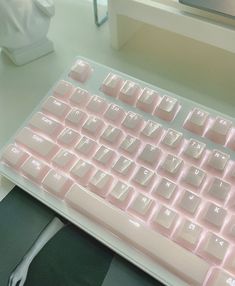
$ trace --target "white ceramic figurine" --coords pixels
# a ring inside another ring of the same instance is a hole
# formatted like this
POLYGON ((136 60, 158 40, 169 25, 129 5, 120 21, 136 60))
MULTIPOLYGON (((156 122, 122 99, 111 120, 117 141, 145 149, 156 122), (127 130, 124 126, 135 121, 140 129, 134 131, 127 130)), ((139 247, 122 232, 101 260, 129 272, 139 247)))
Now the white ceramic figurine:
POLYGON ((53 46, 52 42, 48 40, 47 35, 51 19, 54 15, 55 11, 54 0, 0 0, 0 46, 5 53, 10 57, 15 64, 20 65, 27 63, 52 51, 53 51, 53 46))

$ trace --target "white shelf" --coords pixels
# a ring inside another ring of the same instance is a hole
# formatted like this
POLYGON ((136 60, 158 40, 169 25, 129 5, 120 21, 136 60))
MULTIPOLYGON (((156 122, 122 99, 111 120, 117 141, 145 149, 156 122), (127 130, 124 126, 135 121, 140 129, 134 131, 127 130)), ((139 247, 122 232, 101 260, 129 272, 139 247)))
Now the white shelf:
POLYGON ((112 46, 117 49, 121 48, 144 23, 182 35, 196 40, 225 50, 230 52, 235 53, 235 20, 203 11, 183 5, 174 0, 109 0, 110 33, 112 46))

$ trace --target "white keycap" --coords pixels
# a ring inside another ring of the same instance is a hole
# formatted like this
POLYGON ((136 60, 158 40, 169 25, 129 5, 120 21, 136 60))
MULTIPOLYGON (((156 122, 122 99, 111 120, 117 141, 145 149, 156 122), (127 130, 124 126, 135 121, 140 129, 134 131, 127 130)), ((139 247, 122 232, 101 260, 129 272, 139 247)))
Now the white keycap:
POLYGON ((196 212, 198 208, 201 201, 201 199, 199 197, 192 193, 186 190, 182 197, 179 203, 179 207, 188 213, 192 215, 194 215, 196 212))
POLYGON ((225 218, 227 214, 226 210, 212 203, 207 207, 207 210, 203 212, 203 218, 205 222, 209 224, 218 229, 220 229, 222 226, 224 222, 225 218))
POLYGON ((148 217, 149 214, 154 204, 152 199, 148 198, 148 197, 141 194, 140 194, 136 196, 129 207, 129 210, 144 218, 148 217))
POLYGON ((110 96, 115 97, 117 96, 124 82, 122 78, 119 76, 115 74, 111 73, 109 73, 102 84, 101 89, 104 93, 110 96))
POLYGON ((110 206, 110 204, 103 200, 98 200, 94 195, 77 185, 74 185, 66 196, 66 202, 78 211, 92 218, 98 223, 107 227, 110 232, 129 241, 132 246, 149 255, 159 263, 170 271, 173 271, 177 276, 185 281, 188 281, 189 285, 193 285, 202 286, 210 268, 210 265, 204 260, 190 251, 186 250, 172 241, 155 231, 154 231, 139 220, 135 220, 132 215, 130 215, 110 206), (97 210, 99 210, 99 214, 97 217, 97 210))
POLYGON ((68 146, 72 146, 73 145, 77 142, 80 137, 80 136, 77 132, 70 128, 65 128, 61 133, 58 138, 58 142, 61 144, 68 146))
POLYGON ((101 139, 107 143, 113 146, 119 145, 118 144, 120 141, 123 134, 123 132, 119 129, 110 125, 105 129, 105 130, 101 136, 101 139))
POLYGON ((60 99, 65 100, 70 96, 74 89, 74 86, 70 83, 66 81, 62 80, 58 82, 53 91, 55 97, 60 98, 60 99))
POLYGON ((53 97, 49 97, 44 103, 42 107, 43 111, 52 115, 61 120, 64 120, 65 116, 66 116, 70 109, 69 105, 66 104, 61 101, 60 101, 53 97))
POLYGON ((134 162, 122 156, 118 159, 118 160, 113 167, 113 170, 117 173, 122 176, 129 176, 132 172, 134 168, 135 165, 134 162))
POLYGON ((206 286, 234 286, 235 284, 235 277, 224 271, 219 269, 215 269, 217 270, 214 270, 211 276, 211 278, 206 286))
POLYGON ((172 129, 168 129, 162 141, 162 145, 163 144, 166 146, 174 149, 179 147, 182 142, 183 136, 183 134, 172 129))
POLYGON ((224 258, 227 251, 229 245, 228 242, 223 239, 212 233, 209 233, 204 242, 202 248, 203 248, 202 250, 209 259, 215 260, 219 262, 220 263, 224 258))
POLYGON ((78 87, 79 88, 76 88, 70 98, 70 102, 75 105, 76 105, 81 108, 85 107, 85 106, 88 102, 90 100, 91 96, 87 90, 82 89, 78 87))
POLYGON ((85 123, 82 128, 83 132, 87 134, 93 138, 97 138, 102 131, 104 124, 102 120, 96 117, 89 117, 87 121, 85 123))
POLYGON ((123 140, 123 141, 120 146, 120 149, 124 151, 126 153, 131 156, 135 156, 133 155, 136 154, 140 146, 140 140, 129 135, 123 140))
POLYGON ((22 172, 29 178, 34 181, 40 184, 43 178, 46 174, 48 170, 49 169, 47 165, 41 161, 33 157, 30 157, 23 165, 21 168, 22 172))
POLYGON ((114 178, 110 175, 100 170, 98 170, 91 179, 89 183, 89 187, 91 190, 92 191, 98 194, 103 197, 106 196, 110 189, 113 179, 114 178))
POLYGON ((206 148, 206 144, 203 143, 193 139, 190 139, 190 140, 187 145, 184 151, 184 154, 190 158, 193 159, 197 160, 201 158, 206 148))
POLYGON ((80 184, 83 186, 87 186, 90 179, 93 173, 94 169, 94 167, 90 164, 82 160, 79 160, 73 168, 72 167, 71 174, 78 182, 80 184))
POLYGON ((80 60, 75 63, 75 64, 71 69, 70 73, 70 77, 80 82, 85 82, 89 77, 92 71, 92 69, 90 65, 88 63, 81 60, 80 60))
POLYGON ((175 223, 178 216, 174 211, 164 206, 161 206, 160 210, 157 213, 152 220, 152 224, 153 223, 165 229, 168 233, 172 231, 175 223))
POLYGON ((209 129, 206 135, 208 138, 217 143, 221 144, 225 144, 226 140, 227 141, 230 131, 232 127, 232 121, 219 117, 217 117, 214 121, 212 126, 209 129))
POLYGON ((164 96, 161 101, 159 105, 157 107, 155 111, 155 115, 159 117, 164 120, 168 121, 172 121, 176 115, 179 105, 178 101, 174 98, 168 96, 164 96))
POLYGON ((89 138, 85 137, 82 137, 82 138, 78 143, 75 148, 75 149, 78 153, 83 155, 87 157, 91 156, 95 151, 97 146, 97 143, 89 138))
POLYGON ((196 109, 192 110, 189 116, 189 117, 185 123, 184 127, 194 133, 202 135, 206 129, 209 118, 209 114, 206 111, 195 108, 196 109))
POLYGON ((54 120, 51 119, 47 117, 42 113, 38 112, 39 113, 34 114, 29 123, 32 128, 36 129, 53 138, 54 138, 59 134, 62 129, 62 125, 54 120))
POLYGON ((15 168, 17 168, 26 160, 29 155, 24 151, 17 146, 16 146, 12 144, 5 149, 3 153, 2 158, 5 162, 15 168))
POLYGON ((161 155, 161 150, 158 148, 150 144, 146 144, 144 148, 138 157, 139 161, 143 162, 144 163, 150 167, 155 169, 157 165, 159 162, 161 155))
POLYGON ((221 201, 219 202, 223 202, 226 200, 231 189, 231 185, 228 183, 217 178, 214 178, 209 187, 207 191, 208 195, 215 199, 221 201))
POLYGON ((186 172, 185 176, 184 177, 184 181, 188 184, 196 188, 202 187, 202 185, 206 177, 206 173, 204 171, 193 166, 191 166, 186 172))
POLYGON ((217 150, 213 150, 213 151, 210 156, 207 163, 209 167, 215 169, 217 171, 223 172, 225 169, 229 161, 230 157, 230 155, 225 153, 223 153, 217 150))
POLYGON ((109 149, 104 146, 101 146, 97 151, 94 156, 93 159, 98 163, 104 166, 105 167, 109 167, 113 160, 115 155, 114 151, 113 151, 109 149))
POLYGON ((88 111, 89 111, 95 114, 101 114, 99 115, 103 114, 106 109, 108 105, 106 101, 102 98, 98 96, 93 96, 88 103, 86 107, 88 111))
POLYGON ((119 99, 124 102, 131 105, 135 105, 136 102, 138 98, 141 91, 141 89, 139 85, 131 81, 126 81, 122 88, 121 89, 119 95, 119 99))
POLYGON ((161 167, 162 167, 163 171, 164 171, 169 174, 174 176, 178 174, 183 165, 183 161, 179 158, 170 154, 168 154, 164 162, 161 167))
POLYGON ((160 197, 168 201, 172 199, 173 198, 175 193, 177 189, 177 185, 165 178, 162 178, 160 182, 153 191, 153 195, 156 196, 160 197))
POLYGON ((72 181, 66 176, 54 170, 50 170, 50 171, 46 176, 43 181, 43 186, 46 190, 51 192, 56 195, 60 197, 64 197, 65 194, 69 189, 72 184, 72 181))
POLYGON ((202 228, 198 225, 189 220, 185 220, 177 232, 176 236, 178 241, 181 242, 181 245, 187 248, 189 247, 192 249, 196 248, 197 245, 200 239, 202 231, 202 228))
POLYGON ((58 148, 54 143, 38 135, 29 129, 27 128, 23 128, 18 134, 16 138, 16 141, 20 144, 21 144, 28 149, 45 158, 49 159, 54 155, 58 148))
POLYGON ((59 168, 64 170, 68 170, 69 167, 71 167, 76 158, 72 153, 64 149, 61 149, 55 156, 52 160, 53 163, 59 168))
POLYGON ((120 107, 114 104, 111 104, 107 110, 104 115, 105 119, 106 119, 112 123, 116 125, 120 124, 124 118, 125 114, 124 110, 120 107))
POLYGON ((122 121, 122 126, 128 130, 129 131, 135 134, 138 133, 142 126, 144 121, 143 122, 143 117, 133 112, 128 112, 128 113, 125 118, 123 122, 122 121))
POLYGON ((140 167, 134 177, 133 176, 133 181, 139 185, 137 186, 143 187, 141 188, 148 189, 152 185, 154 178, 154 173, 151 171, 143 167, 140 167))
POLYGON ((152 141, 152 142, 156 142, 157 139, 160 138, 160 137, 162 133, 162 126, 159 124, 150 120, 147 122, 140 135, 146 140, 146 139, 152 141))
POLYGON ((136 105, 138 108, 148 113, 152 113, 155 109, 158 101, 159 101, 159 94, 155 91, 148 88, 145 88, 139 97, 136 105))
POLYGON ((73 108, 66 117, 65 120, 66 124, 70 125, 74 128, 79 130, 85 121, 87 117, 87 115, 79 109, 73 108))

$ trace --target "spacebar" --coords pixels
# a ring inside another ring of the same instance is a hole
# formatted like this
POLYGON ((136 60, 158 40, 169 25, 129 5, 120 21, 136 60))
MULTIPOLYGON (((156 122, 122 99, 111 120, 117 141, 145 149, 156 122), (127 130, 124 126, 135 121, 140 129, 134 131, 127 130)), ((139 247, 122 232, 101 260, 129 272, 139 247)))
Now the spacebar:
POLYGON ((145 226, 144 224, 137 221, 135 222, 133 218, 126 213, 114 207, 103 200, 77 185, 74 185, 67 194, 65 200, 74 208, 102 224, 116 235, 118 235, 127 240, 138 249, 155 259, 163 266, 191 285, 202 285, 205 279, 210 266, 209 264, 197 256, 181 247, 167 238, 145 226))

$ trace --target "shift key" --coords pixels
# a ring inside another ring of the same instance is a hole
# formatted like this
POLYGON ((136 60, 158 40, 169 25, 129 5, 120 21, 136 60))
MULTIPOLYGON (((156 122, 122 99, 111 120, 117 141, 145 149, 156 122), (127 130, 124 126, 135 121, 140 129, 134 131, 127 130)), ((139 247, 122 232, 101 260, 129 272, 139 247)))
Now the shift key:
POLYGON ((49 159, 54 155, 58 149, 58 148, 54 143, 39 135, 34 132, 28 128, 23 128, 18 134, 16 138, 16 142, 17 142, 25 147, 25 148, 30 150, 33 154, 38 155, 44 158, 49 159))

